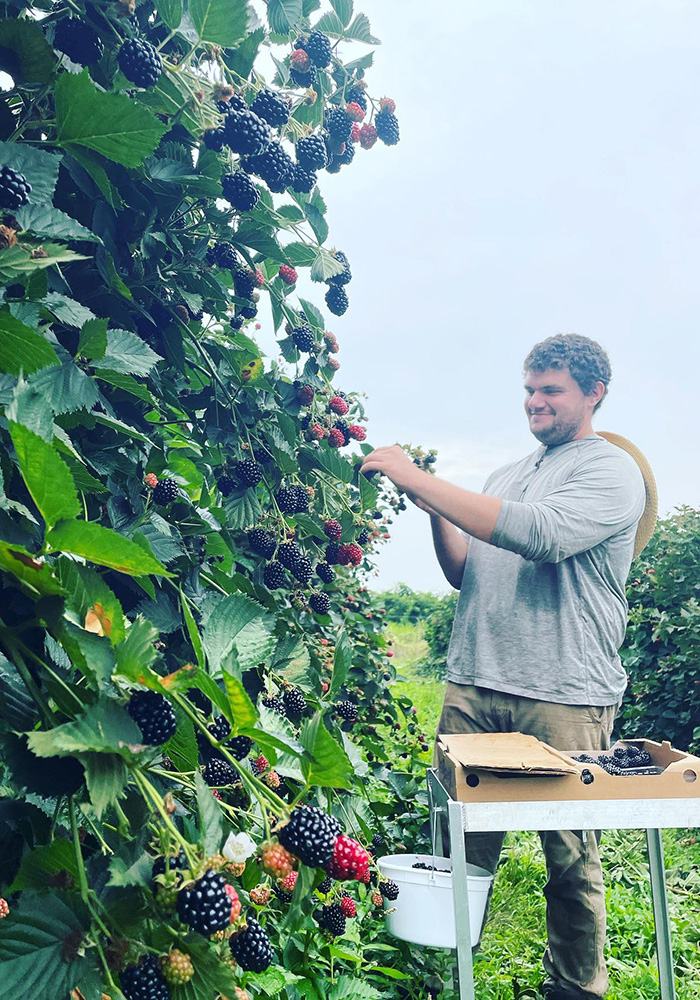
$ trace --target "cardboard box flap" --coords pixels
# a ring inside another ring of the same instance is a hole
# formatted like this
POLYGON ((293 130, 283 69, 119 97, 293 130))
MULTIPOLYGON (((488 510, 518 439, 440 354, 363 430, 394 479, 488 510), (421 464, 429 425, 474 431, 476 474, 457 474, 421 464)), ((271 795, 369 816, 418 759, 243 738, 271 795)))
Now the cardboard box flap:
POLYGON ((438 741, 453 760, 466 767, 505 772, 549 775, 577 773, 577 769, 572 762, 553 748, 531 736, 520 733, 486 733, 482 734, 438 734, 438 741))

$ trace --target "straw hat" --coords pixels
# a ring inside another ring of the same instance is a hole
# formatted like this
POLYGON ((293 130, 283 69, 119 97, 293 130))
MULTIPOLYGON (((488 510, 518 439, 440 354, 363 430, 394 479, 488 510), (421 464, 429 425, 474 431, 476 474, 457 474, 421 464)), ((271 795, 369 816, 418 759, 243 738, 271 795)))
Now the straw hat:
POLYGON ((658 515, 658 496, 655 478, 647 459, 639 449, 628 439, 618 434, 611 432, 596 431, 597 434, 628 453, 635 461, 641 472, 644 481, 646 497, 645 507, 640 520, 638 524, 634 548, 634 558, 638 556, 647 545, 653 533, 658 515))

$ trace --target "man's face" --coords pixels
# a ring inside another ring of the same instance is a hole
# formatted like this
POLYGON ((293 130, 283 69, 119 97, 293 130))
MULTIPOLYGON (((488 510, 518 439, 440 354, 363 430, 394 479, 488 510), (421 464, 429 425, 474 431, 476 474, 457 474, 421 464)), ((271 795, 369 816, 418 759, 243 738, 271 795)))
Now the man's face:
MULTIPOLYGON (((560 370, 549 369, 542 372, 527 371, 525 381, 525 410, 532 434, 544 445, 556 446, 577 438, 587 422, 596 400, 585 395, 567 368, 560 370)), ((590 431, 586 428, 580 436, 590 431)))

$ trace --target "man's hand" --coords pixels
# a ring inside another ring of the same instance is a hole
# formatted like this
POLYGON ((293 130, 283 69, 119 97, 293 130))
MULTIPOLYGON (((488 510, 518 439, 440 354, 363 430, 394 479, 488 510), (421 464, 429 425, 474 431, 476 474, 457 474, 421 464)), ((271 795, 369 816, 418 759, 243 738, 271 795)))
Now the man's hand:
POLYGON ((419 487, 421 477, 427 477, 427 473, 419 469, 405 453, 399 445, 393 445, 376 449, 363 458, 361 472, 365 473, 376 470, 387 476, 395 484, 397 488, 407 493, 413 499, 412 495, 419 487))

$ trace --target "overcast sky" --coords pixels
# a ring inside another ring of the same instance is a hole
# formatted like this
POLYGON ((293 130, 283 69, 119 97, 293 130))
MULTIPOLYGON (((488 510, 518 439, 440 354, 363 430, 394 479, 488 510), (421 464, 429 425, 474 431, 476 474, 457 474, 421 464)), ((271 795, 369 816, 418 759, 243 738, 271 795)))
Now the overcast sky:
MULTIPOLYGON (((368 76, 371 93, 395 98, 402 136, 399 146, 357 150, 354 163, 335 176, 322 175, 333 244, 347 252, 353 269, 348 313, 331 324, 341 343, 339 387, 368 393, 369 439, 374 444, 411 443, 439 448, 438 475, 478 492, 491 470, 537 448, 522 411, 522 361, 534 343, 557 332, 579 332, 600 341, 612 357, 613 381, 595 427, 629 436, 647 456, 656 472, 662 514, 683 503, 700 506, 698 451, 700 164, 698 117, 700 10, 697 0, 458 0, 435 5, 411 0, 356 0, 382 42, 368 76)), ((415 509, 396 519, 373 587, 404 581, 416 589, 448 590, 432 553, 428 517, 415 509)))

